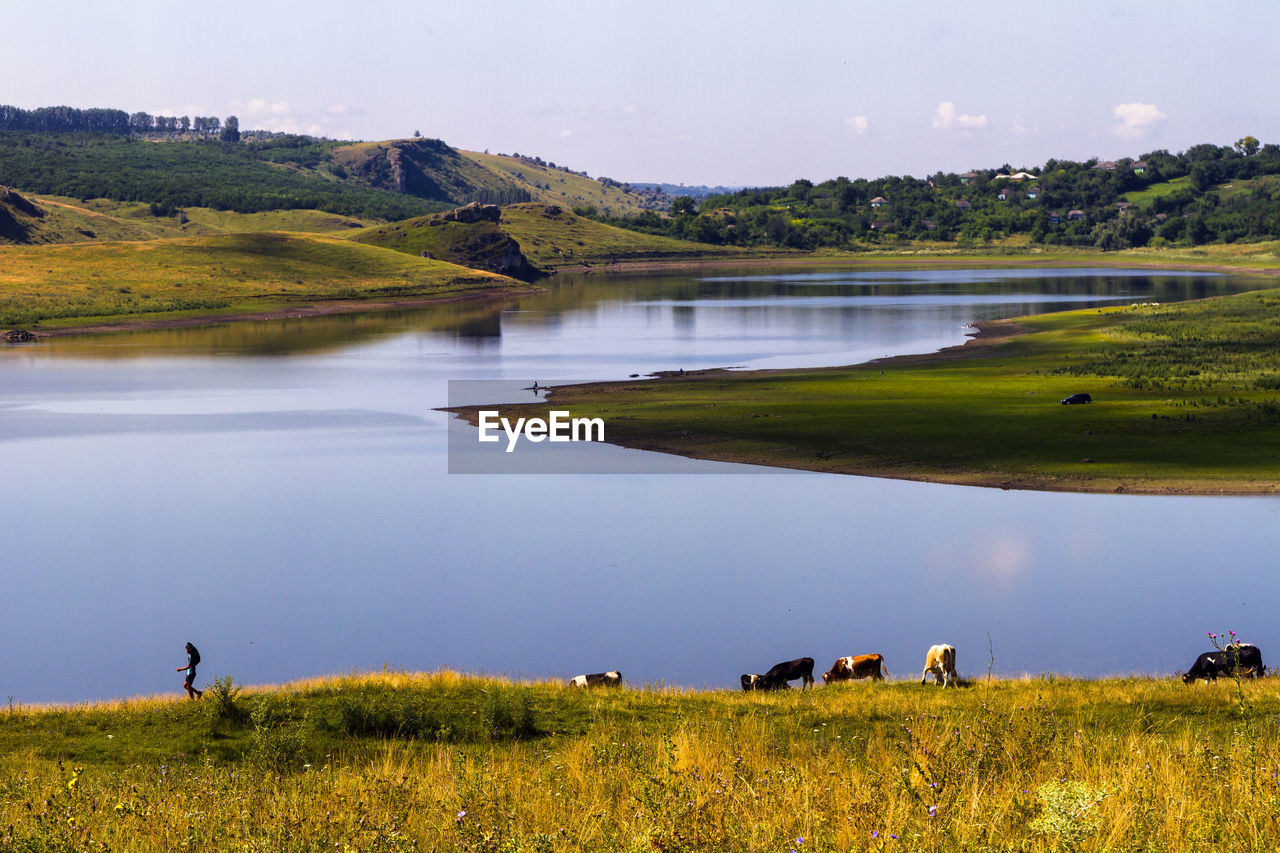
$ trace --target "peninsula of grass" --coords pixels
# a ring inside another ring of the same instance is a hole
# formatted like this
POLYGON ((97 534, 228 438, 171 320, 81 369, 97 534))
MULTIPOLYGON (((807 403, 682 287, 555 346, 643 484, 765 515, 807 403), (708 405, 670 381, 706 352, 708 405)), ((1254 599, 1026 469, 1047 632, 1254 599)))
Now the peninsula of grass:
POLYGON ((606 441, 620 445, 708 459, 849 474, 1024 489, 1161 493, 1274 493, 1280 491, 1280 291, 1266 290, 1181 304, 1084 310, 989 324, 977 341, 935 355, 901 358, 847 368, 740 372, 716 371, 554 389, 549 403, 500 407, 508 417, 540 415, 553 408, 604 420, 606 441), (1091 405, 1061 405, 1059 401, 1078 392, 1092 395, 1091 405))
POLYGON ((316 234, 257 232, 143 241, 0 247, 0 328, 51 329, 146 318, 156 321, 186 316, 252 315, 293 306, 357 302, 419 300, 505 290, 523 285, 505 277, 316 234))
POLYGON ((204 699, 150 698, 64 707, 0 709, 0 847, 6 850, 221 851, 243 850, 494 851, 714 851, 1193 850, 1272 851, 1280 841, 1280 742, 1271 736, 1280 705, 1277 680, 1185 684, 1176 678, 977 679, 959 690, 906 682, 848 684, 766 694, 647 687, 591 690, 440 673, 356 675, 243 691, 227 677, 205 686, 204 699))

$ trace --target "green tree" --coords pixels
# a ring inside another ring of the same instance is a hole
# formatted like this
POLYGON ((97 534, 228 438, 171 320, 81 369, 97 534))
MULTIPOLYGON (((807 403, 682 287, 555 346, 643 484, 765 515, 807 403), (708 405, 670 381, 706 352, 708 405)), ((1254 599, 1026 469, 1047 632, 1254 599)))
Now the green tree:
POLYGON ((239 126, 238 117, 233 115, 227 117, 223 123, 220 139, 225 142, 238 143, 241 137, 239 126))
POLYGON ((685 195, 681 195, 672 200, 670 211, 673 216, 687 215, 691 215, 695 213, 697 208, 697 203, 691 196, 685 195))
POLYGON ((1249 134, 1233 143, 1236 151, 1244 156, 1252 156, 1258 152, 1261 146, 1259 140, 1249 134))

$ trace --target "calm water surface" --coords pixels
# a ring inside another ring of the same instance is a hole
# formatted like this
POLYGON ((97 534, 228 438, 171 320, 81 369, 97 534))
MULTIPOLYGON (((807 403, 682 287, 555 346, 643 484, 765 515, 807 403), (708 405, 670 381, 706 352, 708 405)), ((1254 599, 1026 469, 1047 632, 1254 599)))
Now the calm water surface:
POLYGON ((1273 566, 1280 502, 1274 499, 1168 498, 1012 492, 745 468, 603 447, 588 448, 613 466, 648 474, 468 476, 447 473, 447 435, 464 427, 433 409, 446 403, 449 380, 492 380, 512 400, 533 380, 617 378, 653 370, 839 364, 961 343, 972 321, 1073 307, 1181 299, 1251 288, 1248 281, 1216 276, 1067 272, 901 271, 629 279, 559 278, 543 296, 505 303, 441 306, 433 310, 67 339, 0 349, 0 555, 0 694, 25 703, 179 690, 187 639, 203 651, 199 683, 226 674, 249 683, 388 666, 553 677, 617 668, 631 681, 722 687, 782 659, 810 654, 823 669, 840 654, 882 651, 894 676, 918 674, 928 644, 956 644, 962 673, 1170 673, 1191 663, 1207 631, 1231 629, 1278 656, 1265 610, 1280 592, 1273 566))

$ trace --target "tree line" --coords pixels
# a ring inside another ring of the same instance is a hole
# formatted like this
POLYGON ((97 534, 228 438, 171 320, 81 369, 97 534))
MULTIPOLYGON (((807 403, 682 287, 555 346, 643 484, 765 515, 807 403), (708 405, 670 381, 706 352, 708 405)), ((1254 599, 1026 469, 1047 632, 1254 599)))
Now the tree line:
POLYGON ((1246 136, 1229 147, 1202 143, 1176 155, 1163 149, 1113 162, 1050 160, 1020 180, 1010 165, 960 174, 939 172, 925 178, 891 176, 871 180, 842 177, 816 184, 803 178, 786 187, 754 188, 708 196, 699 202, 688 196, 676 197, 666 218, 650 211, 626 218, 596 217, 627 228, 713 244, 760 245, 805 249, 828 247, 848 249, 910 241, 936 241, 975 245, 1023 234, 1032 242, 1047 245, 1095 246, 1107 250, 1139 246, 1182 245, 1280 238, 1280 147, 1246 136))
POLYGON ((84 132, 142 136, 192 134, 217 137, 233 143, 240 138, 238 117, 229 115, 225 122, 215 116, 175 116, 153 115, 142 111, 131 113, 119 109, 99 108, 80 109, 67 106, 44 107, 28 110, 10 105, 0 105, 0 131, 20 131, 66 133, 84 132))

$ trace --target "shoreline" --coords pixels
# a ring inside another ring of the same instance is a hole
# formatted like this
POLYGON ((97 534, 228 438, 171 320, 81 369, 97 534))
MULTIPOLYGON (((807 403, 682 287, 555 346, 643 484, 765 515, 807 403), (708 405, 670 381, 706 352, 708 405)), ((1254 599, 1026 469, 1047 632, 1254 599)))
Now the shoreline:
MULTIPOLYGON (((617 276, 655 274, 695 270, 785 268, 827 268, 880 270, 949 267, 973 269, 1082 269, 1097 268, 1249 275, 1268 278, 1280 276, 1280 267, 1262 269, 1208 260, 1181 258, 1157 259, 1082 253, 1078 255, 1028 253, 1010 254, 941 250, 854 253, 845 255, 804 253, 754 254, 738 258, 717 255, 703 255, 681 258, 622 260, 550 268, 549 275, 594 275, 617 276)), ((435 304, 524 296, 544 292, 546 288, 533 284, 521 287, 492 288, 404 299, 345 299, 305 301, 269 309, 213 311, 166 317, 122 314, 118 320, 89 319, 79 324, 75 318, 50 318, 55 325, 0 330, 0 341, 18 343, 52 337, 143 330, 181 328, 246 321, 299 318, 337 314, 424 307, 435 304)))
MULTIPOLYGON (((863 459, 843 460, 837 454, 808 457, 802 462, 766 450, 754 453, 721 446, 722 439, 707 435, 656 433, 619 435, 614 430, 604 442, 619 447, 701 460, 762 466, 771 468, 1005 490, 1156 496, 1259 497, 1280 495, 1280 480, 1255 480, 1249 481, 1156 477, 1145 478, 1074 475, 1030 475, 1023 473, 967 471, 952 473, 920 463, 877 463, 863 459)), ((543 402, 442 408, 476 427, 479 408, 538 410, 554 405, 570 406, 581 402, 606 407, 618 399, 617 395, 644 383, 652 391, 651 383, 675 380, 689 384, 731 378, 735 381, 833 374, 876 368, 925 367, 980 359, 1035 330, 1013 318, 974 323, 975 333, 967 341, 932 352, 893 356, 856 364, 806 368, 736 370, 724 367, 682 372, 660 371, 642 379, 613 380, 552 387, 543 402)))
POLYGON ((489 288, 405 299, 346 299, 318 302, 305 302, 290 306, 256 311, 230 311, 224 314, 210 313, 176 317, 149 317, 142 315, 112 321, 54 327, 38 327, 0 331, 0 339, 16 333, 30 337, 10 338, 9 343, 33 342, 43 339, 86 334, 104 334, 114 332, 172 329, 225 324, 237 322, 308 318, 334 315, 420 308, 435 305, 525 296, 545 292, 544 288, 530 285, 526 287, 489 288))
POLYGON ((1104 253, 1067 256, 1063 253, 1008 253, 993 249, 990 253, 942 250, 868 252, 839 255, 821 253, 765 255, 751 254, 737 258, 713 255, 681 258, 609 261, 595 264, 582 264, 552 268, 554 274, 596 274, 619 275, 715 268, 768 267, 772 266, 860 268, 873 270, 947 266, 968 268, 1059 269, 1081 268, 1128 269, 1179 272, 1194 272, 1271 277, 1280 276, 1280 267, 1258 268, 1218 261, 1184 258, 1154 259, 1148 258, 1136 259, 1104 253))

